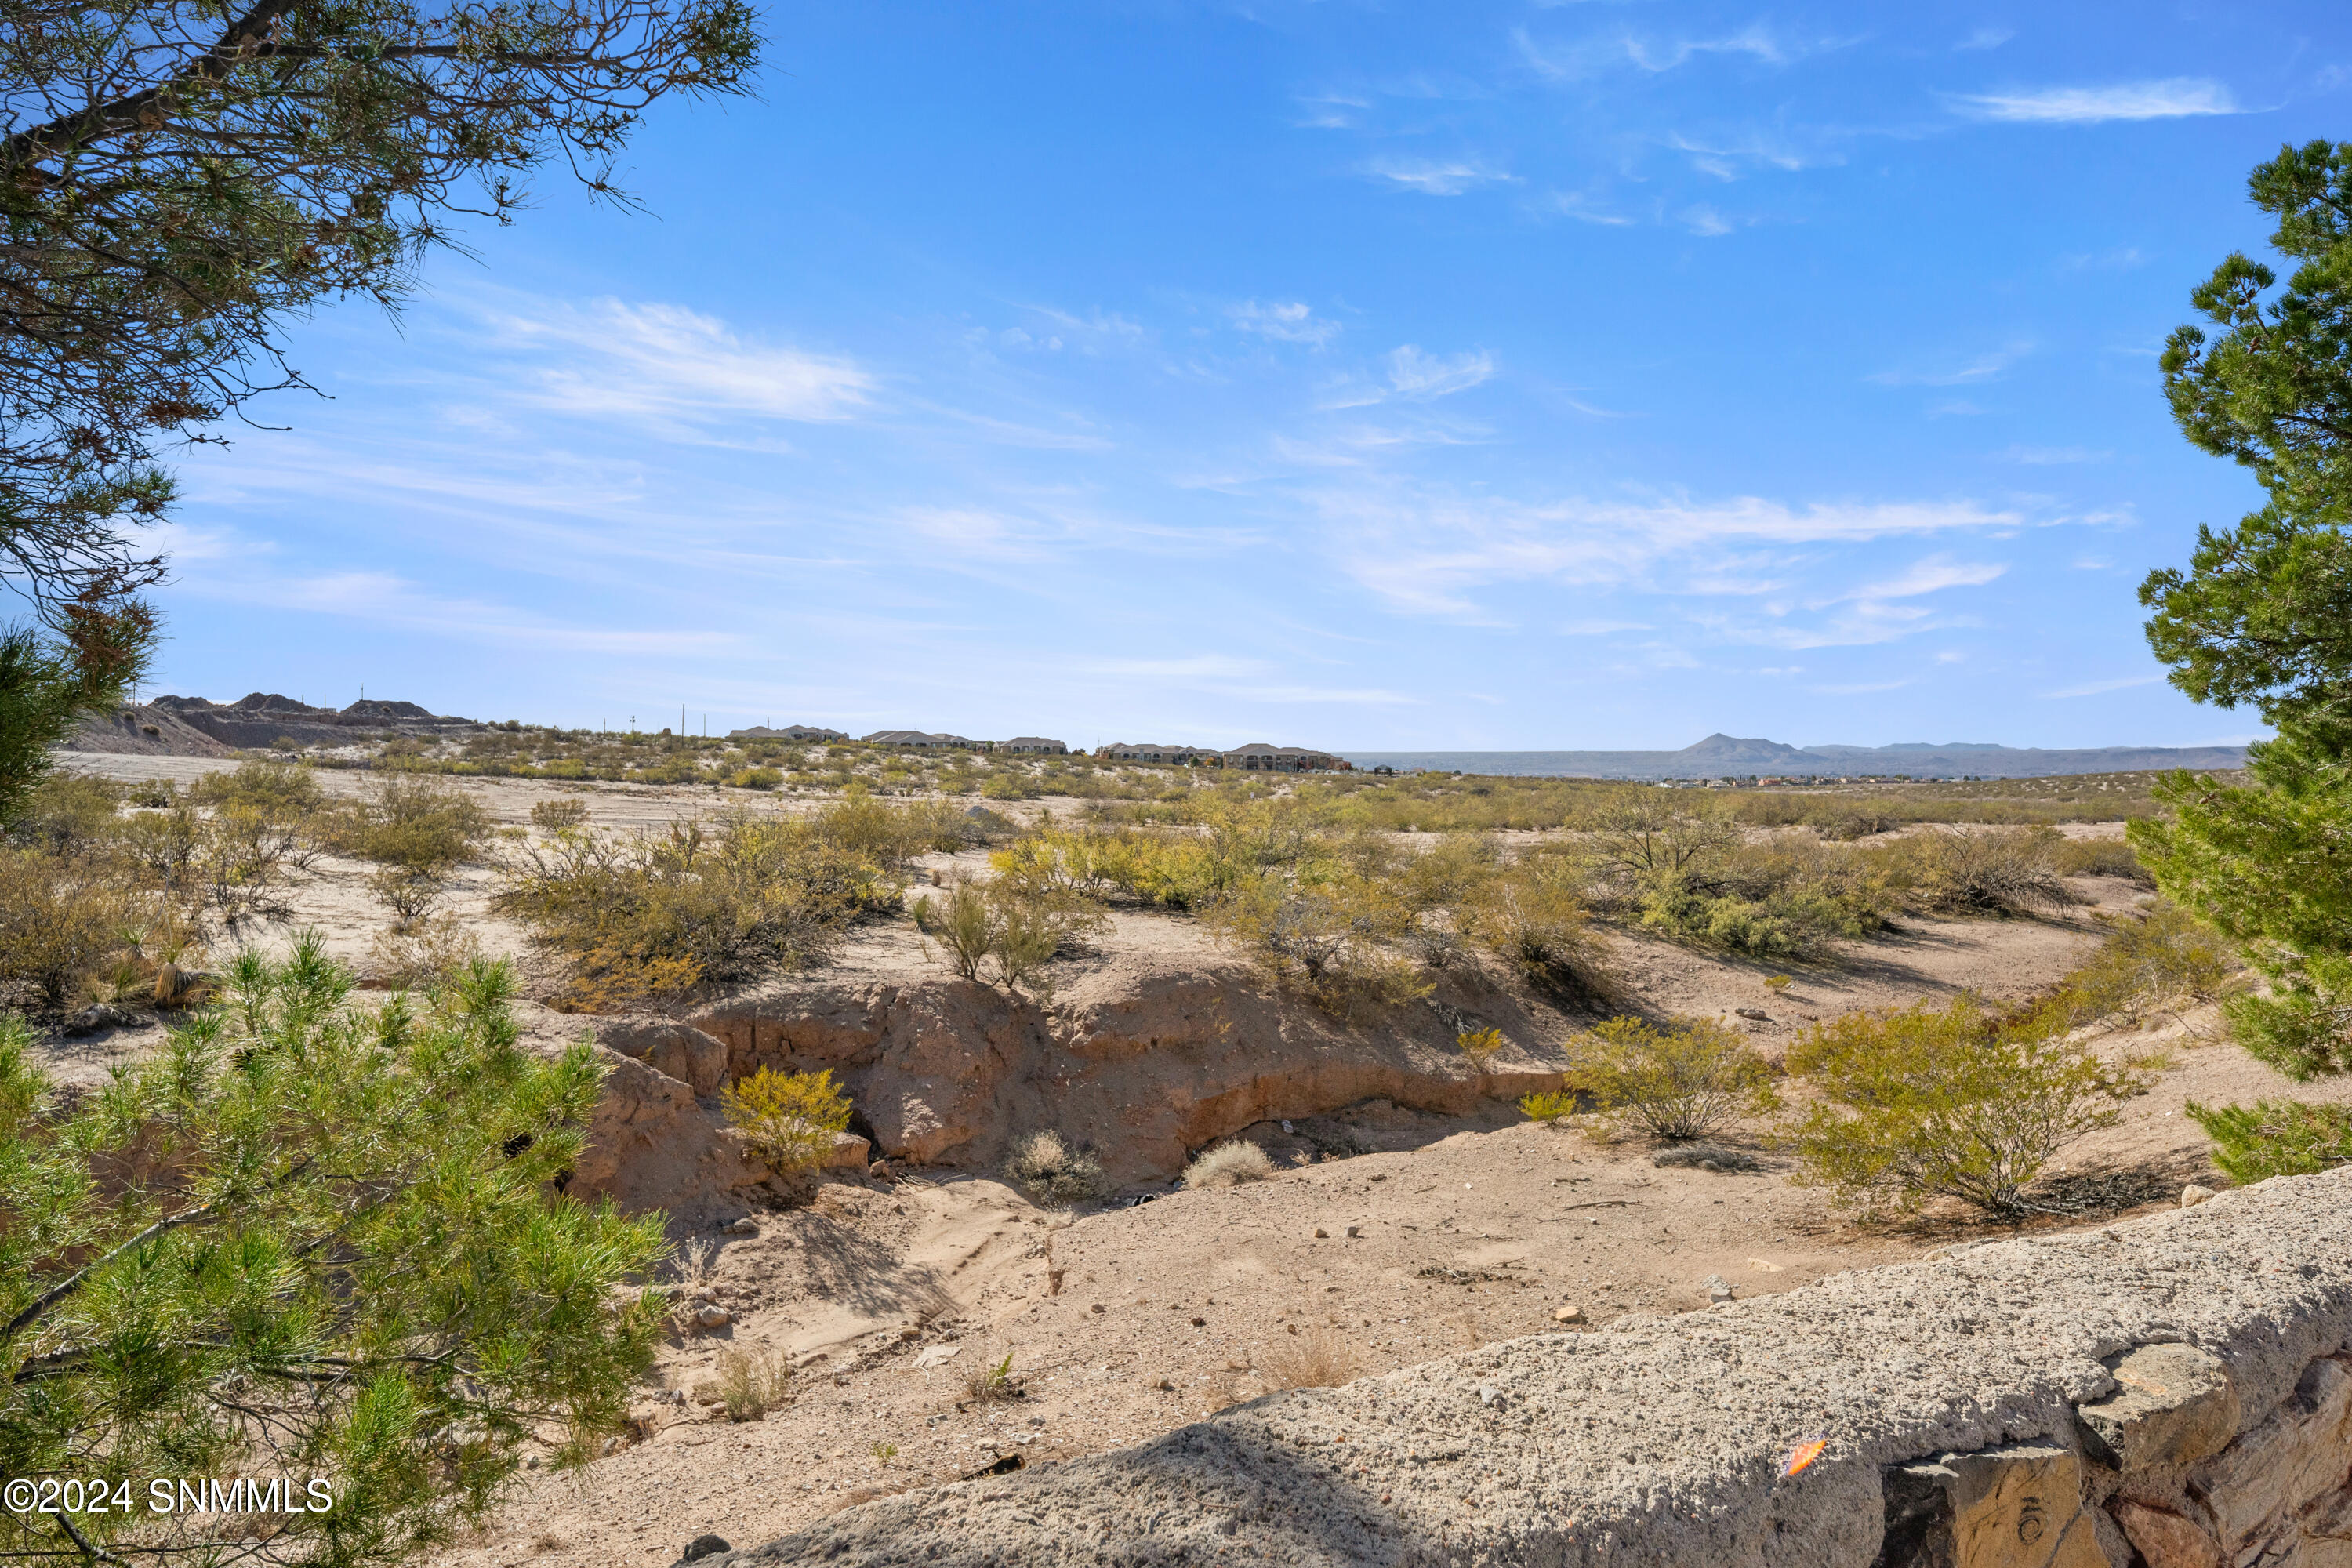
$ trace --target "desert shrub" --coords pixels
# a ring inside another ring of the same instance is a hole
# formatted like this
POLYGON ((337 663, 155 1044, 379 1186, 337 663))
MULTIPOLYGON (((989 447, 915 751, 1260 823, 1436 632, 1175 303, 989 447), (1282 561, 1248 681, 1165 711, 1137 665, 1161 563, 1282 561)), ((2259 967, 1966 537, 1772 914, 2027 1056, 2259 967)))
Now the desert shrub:
POLYGON ((1660 1150, 1653 1157, 1653 1164, 1657 1167, 1703 1169, 1720 1173, 1754 1172, 1759 1168, 1761 1163, 1749 1152, 1708 1143, 1691 1143, 1660 1150))
POLYGON ((2049 829, 1998 828, 1974 832, 1926 830, 1861 852, 1919 908, 1937 913, 1962 916, 2006 915, 2071 904, 2074 896, 2065 889, 2054 859, 2060 837, 2049 829))
POLYGON ((758 791, 772 791, 777 789, 784 780, 781 771, 772 767, 761 766, 748 766, 737 770, 725 780, 730 786, 758 791))
POLYGON ((1274 1173, 1273 1162, 1261 1146, 1244 1140, 1234 1140, 1211 1147, 1190 1162, 1181 1175, 1187 1188, 1225 1187, 1266 1179, 1274 1173))
POLYGON ((368 879, 371 889, 404 924, 418 917, 438 899, 454 869, 476 852, 491 830, 488 815, 462 790, 417 773, 394 772, 379 775, 362 799, 346 805, 330 829, 331 842, 340 852, 374 863, 378 869, 368 879))
POLYGON ((191 795, 201 803, 211 805, 233 804, 262 807, 270 815, 286 819, 299 819, 320 809, 324 797, 313 768, 305 764, 259 759, 244 762, 235 771, 209 773, 197 783, 191 795))
POLYGON ((1468 938, 1533 979, 1553 983, 1572 982, 1590 989, 1600 974, 1601 944, 1592 933, 1584 893, 1585 868, 1562 856, 1529 856, 1468 879, 1454 895, 1454 919, 1468 938))
POLYGON ((1300 981, 1318 1003, 1345 1016, 1360 1003, 1390 1006, 1427 994, 1433 986, 1391 948, 1414 928, 1413 913, 1382 882, 1345 867, 1324 862, 1307 874, 1261 873, 1215 901, 1205 912, 1206 922, 1220 937, 1240 948, 1276 982, 1300 981))
POLYGON ((1518 1107, 1530 1120, 1552 1125, 1578 1112, 1578 1096, 1570 1089, 1534 1092, 1517 1100, 1518 1107))
POLYGON ((2154 887, 2154 878, 2142 864, 2127 841, 2120 838, 2095 838, 2068 837, 2053 847, 2052 862, 2060 875, 2068 877, 2091 876, 2122 879, 2144 887, 2154 887))
POLYGON ((1777 1105, 1771 1068, 1746 1040, 1717 1020, 1679 1017, 1662 1026, 1638 1017, 1622 1016, 1601 1021, 1571 1047, 1570 1081, 1591 1095, 1596 1110, 1614 1122, 1667 1142, 1688 1142, 1730 1128, 1744 1119, 1766 1113, 1777 1105))
POLYGON ((89 858, 68 858, 38 850, 0 847, 0 994, 55 1010, 81 996, 89 979, 107 966, 110 956, 123 946, 125 931, 137 916, 136 905, 105 864, 89 858))
POLYGON ((1002 876, 985 885, 957 879, 939 900, 927 893, 918 900, 913 912, 919 931, 940 942, 949 963, 961 978, 977 982, 991 976, 1009 988, 1048 997, 1053 991, 1047 968, 1052 960, 1106 922, 1100 908, 1082 893, 1066 889, 1048 880, 1002 876))
POLYGON ((792 1372, 789 1363, 772 1348, 747 1349, 730 1345, 719 1352, 715 1365, 716 1387, 720 1405, 730 1423, 755 1422, 790 1405, 792 1372))
POLYGON ((2191 1101, 2186 1109, 2215 1142, 2215 1163, 2239 1184, 2252 1184, 2278 1174, 2313 1174, 2352 1163, 2352 1106, 2263 1099, 2250 1108, 2237 1105, 2213 1109, 2191 1101))
POLYGON ((730 1123, 746 1133, 752 1149, 773 1172, 780 1175, 814 1167, 831 1151, 834 1134, 847 1129, 852 1105, 835 1087, 829 1068, 814 1073, 782 1073, 763 1067, 749 1079, 739 1079, 721 1089, 721 1106, 730 1123))
POLYGON ((2041 1011, 2004 1024, 1965 994, 1939 1010, 1924 1002, 1891 1016, 1850 1015, 1809 1030, 1789 1052, 1789 1068, 1811 1079, 1821 1094, 1791 1136, 1808 1181, 1832 1187, 1849 1202, 1911 1210, 1932 1197, 1952 1197, 1997 1215, 2033 1209, 2024 1191, 2057 1153, 2082 1135, 2117 1121, 2116 1102, 2144 1087, 2135 1077, 2108 1068, 2091 1050, 2066 1038, 2067 1019, 2041 1011))
POLYGON ((565 958, 572 973, 556 1005, 578 1010, 603 1011, 709 980, 739 981, 776 967, 797 968, 828 952, 854 919, 898 907, 899 890, 880 868, 829 840, 819 826, 804 820, 754 817, 737 814, 711 825, 676 820, 662 833, 623 837, 583 831, 561 832, 552 843, 530 847, 494 898, 494 908, 529 925, 536 942, 565 958))
POLYGON ((1340 1387, 1360 1374, 1361 1359, 1347 1336, 1320 1324, 1276 1341, 1273 1348, 1257 1358, 1259 1371, 1272 1386, 1278 1389, 1340 1387))
POLYGON ((816 830, 824 839, 847 854, 886 868, 896 869, 918 855, 955 850, 962 846, 961 812, 949 803, 930 801, 894 803, 875 799, 861 784, 851 783, 841 800, 822 809, 815 816, 816 830))
POLYGON ((1108 1194, 1108 1185, 1098 1160, 1073 1146, 1057 1132, 1050 1130, 1036 1131, 1014 1142, 1004 1167, 1008 1176, 1040 1204, 1059 1206, 1099 1199, 1108 1194))
POLYGON ((1473 1030, 1457 1030, 1456 1046, 1482 1075, 1488 1072, 1494 1060, 1508 1043, 1501 1029, 1490 1026, 1473 1030))
POLYGON ((110 836, 124 792, 108 780, 82 774, 51 772, 43 776, 23 798, 21 812, 8 826, 8 837, 17 843, 39 847, 52 854, 71 855, 84 852, 110 836))
POLYGON ((393 991, 445 986, 483 957, 478 937, 455 915, 416 921, 405 929, 379 931, 373 941, 368 982, 375 987, 393 991))
POLYGON ((2046 1005, 2064 1010, 2071 1026, 2121 1014, 2135 1022, 2139 1014, 2181 1001, 2210 1002, 2232 988, 2242 970, 2234 954, 2220 936, 2183 909, 2159 901, 2139 917, 2116 920, 2111 934, 2091 959, 2068 975, 2046 1005))
POLYGON ((534 803, 530 809, 529 819, 532 826, 552 833, 583 826, 587 817, 587 802, 575 795, 564 795, 534 803))

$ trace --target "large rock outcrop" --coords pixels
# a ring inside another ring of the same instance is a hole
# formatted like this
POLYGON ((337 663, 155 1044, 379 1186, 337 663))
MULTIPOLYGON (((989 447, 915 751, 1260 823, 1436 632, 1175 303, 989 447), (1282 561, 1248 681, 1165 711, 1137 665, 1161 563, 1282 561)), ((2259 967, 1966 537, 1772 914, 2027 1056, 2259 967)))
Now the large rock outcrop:
POLYGON ((2095 1232, 1978 1246, 1946 1259, 1844 1274, 1783 1294, 1591 1332, 1529 1337, 1334 1389, 1276 1394, 1125 1451, 872 1501, 770 1545, 707 1560, 710 1568, 824 1562, 840 1568, 1052 1568, 1076 1564, 1588 1565, 1600 1568, 2346 1568, 2352 1553, 2352 1173, 2273 1180, 2202 1206, 2095 1232))
POLYGON ((1560 1084, 1566 1023, 1505 988, 1449 986, 1430 998, 1347 1024, 1292 993, 1268 989, 1248 970, 1231 964, 1126 977, 1119 986, 1075 991, 1049 1008, 969 982, 791 984, 734 1000, 696 1015, 691 1024, 727 1047, 727 1074, 831 1068, 845 1085, 882 1152, 919 1162, 992 1167, 1012 1139, 1045 1126, 1091 1146, 1115 1181, 1168 1178, 1200 1147, 1261 1121, 1307 1117, 1374 1098, 1450 1115, 1560 1084), (1465 1025, 1497 1026, 1511 1043, 1483 1072, 1454 1043, 1465 1025))

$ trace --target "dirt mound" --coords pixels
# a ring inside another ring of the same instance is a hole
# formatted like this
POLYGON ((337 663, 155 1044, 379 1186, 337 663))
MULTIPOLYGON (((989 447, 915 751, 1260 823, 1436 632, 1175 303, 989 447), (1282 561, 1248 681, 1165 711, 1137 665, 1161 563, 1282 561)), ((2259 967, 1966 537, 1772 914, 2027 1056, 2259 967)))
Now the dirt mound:
POLYGON ((234 756, 234 748, 184 721, 175 710, 151 705, 125 705, 118 710, 87 715, 59 749, 68 752, 186 756, 234 756))
POLYGON ((303 746, 340 746, 386 734, 437 738, 477 733, 485 727, 473 720, 436 715, 413 702, 365 699, 341 710, 310 705, 277 693, 253 692, 233 703, 219 704, 201 697, 157 697, 150 706, 228 748, 268 748, 284 739, 303 746))

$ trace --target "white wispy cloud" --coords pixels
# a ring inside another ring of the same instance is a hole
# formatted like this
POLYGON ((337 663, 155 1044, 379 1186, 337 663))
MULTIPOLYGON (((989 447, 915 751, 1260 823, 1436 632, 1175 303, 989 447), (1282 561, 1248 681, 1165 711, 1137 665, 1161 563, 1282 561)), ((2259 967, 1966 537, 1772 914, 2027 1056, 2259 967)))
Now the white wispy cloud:
POLYGON ((1369 100, 1350 95, 1332 93, 1300 97, 1297 99, 1302 115, 1294 123, 1301 128, 1341 130, 1353 128, 1360 123, 1362 113, 1370 108, 1369 100))
POLYGON ((1705 237, 1717 237, 1733 232, 1735 225, 1713 207, 1705 204, 1696 204, 1685 209, 1679 215, 1684 226, 1695 235, 1705 237))
POLYGON ((626 655, 636 658, 704 658, 742 651, 747 642, 736 634, 683 626, 636 629, 574 625, 496 600, 439 595, 392 573, 351 570, 307 574, 199 574, 184 585, 202 597, 339 617, 360 624, 508 648, 545 652, 626 655))
POLYGON ((1227 314, 1238 329, 1277 341, 1321 346, 1343 331, 1340 322, 1315 316, 1309 305, 1297 301, 1265 303, 1253 300, 1228 307, 1227 314))
POLYGON ((851 360, 746 340, 717 318, 664 302, 635 304, 604 297, 582 308, 546 300, 488 314, 496 346, 530 355, 540 362, 524 382, 540 405, 572 415, 703 424, 720 418, 747 417, 803 422, 834 422, 852 417, 869 404, 878 378, 851 360))
POLYGON ((1866 584, 1841 596, 1851 601, 1882 601, 1919 596, 1955 587, 1985 585, 2003 575, 2008 569, 2005 563, 1966 563, 1940 555, 1922 560, 1895 578, 1866 584))
POLYGON ((2202 78, 2175 78, 2102 87, 2054 87, 2000 93, 1951 95, 1949 100, 1961 113, 1992 121, 2077 124, 2244 113, 2227 85, 2202 78))
POLYGON ((1759 164, 1791 173, 1835 159, 1801 151, 1783 139, 1751 132, 1735 135, 1704 137, 1678 132, 1666 135, 1665 145, 1689 155, 1693 165, 1704 173, 1727 181, 1738 178, 1747 166, 1759 164))
POLYGON ((1457 195, 1486 184, 1515 182, 1517 177, 1475 160, 1415 160, 1390 158, 1376 160, 1365 166, 1366 174, 1408 190, 1433 196, 1457 195))
POLYGON ((1320 405, 1328 410, 1364 406, 1391 400, 1429 401, 1468 390, 1490 379, 1496 369, 1492 354, 1486 351, 1469 351, 1452 356, 1428 354, 1412 343, 1400 346, 1385 356, 1385 374, 1378 382, 1352 376, 1332 385, 1320 405))
POLYGON ((1843 47, 1851 40, 1832 38, 1801 39, 1786 37, 1761 20, 1738 31, 1712 37, 1645 37, 1631 31, 1601 34, 1568 41, 1539 41, 1524 28, 1515 29, 1511 38, 1521 58, 1540 75, 1558 80, 1580 80, 1613 67, 1630 66, 1652 74, 1665 73, 1703 57, 1744 57, 1767 66, 1787 66, 1812 55, 1843 47))
MULTIPOLYGON (((1447 616, 1475 615, 1475 591, 1491 584, 1542 579, 1594 590, 1630 587, 1687 596, 1755 595, 1780 591, 1779 547, 1857 544, 1885 539, 2011 530, 2026 525, 2025 513, 1973 501, 1828 502, 1797 506, 1749 496, 1706 503, 1679 497, 1614 503, 1579 499, 1536 504, 1441 493, 1359 488, 1326 489, 1307 498, 1326 523, 1342 570, 1401 612, 1447 616)), ((1975 580, 1987 581, 2000 569, 1931 562, 1878 586, 1874 598, 1850 593, 1830 596, 1849 616, 1975 580)), ((1889 608, 1881 619, 1902 618, 1889 608)))
POLYGON ((1864 378, 1870 382, 1889 386, 1954 386, 1993 380, 2034 350, 2032 342, 2014 342, 1998 350, 1979 354, 1957 366, 1940 371, 1891 370, 1874 373, 1864 378))
POLYGON ((2015 35, 2013 30, 2001 27, 1988 26, 1976 29, 1966 38, 1953 46, 1957 52, 1985 50, 1997 47, 2011 39, 2015 35))
POLYGON ((2092 681, 2042 693, 2043 700, 2067 700, 2099 695, 2114 691, 2158 683, 2166 678, 2160 674, 2154 673, 2138 676, 2092 681))

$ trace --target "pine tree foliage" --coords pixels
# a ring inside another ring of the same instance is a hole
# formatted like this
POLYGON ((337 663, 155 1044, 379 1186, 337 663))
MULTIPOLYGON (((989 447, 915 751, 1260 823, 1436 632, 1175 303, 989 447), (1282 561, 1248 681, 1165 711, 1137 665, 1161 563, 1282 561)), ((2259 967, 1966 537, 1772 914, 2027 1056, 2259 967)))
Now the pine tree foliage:
POLYGON ((159 1053, 76 1100, 43 1079, 20 1022, 0 1024, 0 1316, 8 1386, 0 1396, 0 1470, 14 1479, 80 1483, 67 1512, 0 1514, 0 1552, 87 1560, 83 1543, 127 1562, 385 1563, 449 1538, 491 1506, 532 1435, 557 1444, 558 1463, 579 1463, 622 1426, 628 1386, 650 1362, 664 1302, 636 1286, 663 1247, 658 1216, 634 1220, 560 1195, 599 1090, 600 1071, 584 1043, 551 1058, 521 1049, 509 1009, 514 980, 505 965, 476 962, 437 995, 353 1006, 348 976, 306 935, 283 963, 238 959, 225 1003, 175 1031, 159 1053), (326 1483, 331 1508, 230 1519, 153 1508, 152 1479, 204 1476, 286 1478, 326 1483))
POLYGON ((2230 256, 2191 298, 2209 323, 2175 331, 2162 359, 2168 395, 2183 432, 2194 445, 2245 464, 2268 490, 2269 501, 2231 530, 2202 529, 2188 571, 2158 570, 2142 585, 2151 644, 2184 693, 2228 708, 2252 702, 2277 729, 2277 738, 2251 747, 2249 786, 2178 776, 2158 792, 2169 817, 2130 826, 2130 840, 2165 892, 2240 944, 2269 986, 2224 1004, 2235 1033, 2259 1058, 2300 1079, 2352 1069, 2352 543, 2343 532, 2352 501, 2352 146, 2315 141, 2256 168, 2249 183, 2253 204, 2277 220, 2271 245, 2294 268, 2282 287, 2273 268, 2241 254, 2230 256))
POLYGON ((164 441, 217 438, 217 424, 260 391, 301 384, 284 358, 282 325, 322 301, 356 295, 394 306, 412 287, 417 263, 463 214, 507 222, 542 163, 567 166, 598 196, 620 199, 612 168, 647 106, 664 96, 742 92, 757 55, 751 6, 734 0, 8 0, 0 45, 0 576, 47 606, 102 586, 127 594, 158 579, 163 563, 137 548, 133 526, 163 514, 173 489, 153 458, 164 441))

